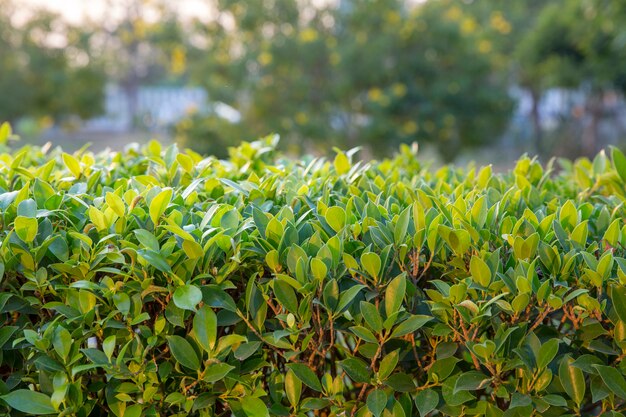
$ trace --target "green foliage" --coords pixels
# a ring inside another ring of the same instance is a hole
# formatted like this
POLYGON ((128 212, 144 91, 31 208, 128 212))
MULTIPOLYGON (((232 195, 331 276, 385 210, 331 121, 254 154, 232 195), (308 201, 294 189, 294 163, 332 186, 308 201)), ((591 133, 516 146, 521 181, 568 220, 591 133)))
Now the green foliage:
POLYGON ((350 151, 332 160, 289 161, 276 154, 272 137, 231 149, 227 161, 152 143, 120 153, 66 153, 28 147, 1 155, 0 336, 0 408, 11 415, 216 416, 509 416, 620 415, 626 404, 626 292, 625 157, 617 150, 588 159, 544 165, 524 156, 511 171, 495 175, 490 167, 461 169, 448 165, 436 171, 425 170, 406 146, 394 159, 361 164, 350 151))
POLYGON ((233 19, 210 21, 193 35, 205 39, 208 46, 190 50, 189 76, 208 90, 212 99, 224 102, 239 110, 242 118, 238 123, 225 122, 214 115, 202 116, 195 115, 180 123, 177 129, 178 140, 198 151, 222 152, 234 133, 257 136, 269 132, 279 132, 287 148, 302 150, 304 141, 320 149, 328 148, 330 144, 344 146, 367 145, 375 153, 390 152, 400 144, 417 140, 434 144, 445 158, 453 158, 464 148, 486 144, 496 140, 507 124, 512 108, 503 73, 498 71, 490 43, 481 37, 482 32, 470 13, 456 17, 448 14, 451 8, 459 9, 460 1, 407 2, 403 0, 356 0, 321 3, 309 0, 272 2, 249 0, 243 8, 239 2, 220 1, 215 4, 220 13, 233 19))
POLYGON ((30 13, 26 11, 24 5, 10 0, 0 0, 0 48, 2 55, 0 66, 0 120, 16 120, 20 117, 26 116, 60 118, 68 116, 90 117, 101 113, 105 80, 103 68, 96 64, 97 58, 90 49, 91 33, 89 29, 67 23, 60 15, 43 10, 30 13), (19 23, 14 17, 18 12, 25 12, 28 17, 19 23), (59 42, 59 37, 64 40, 59 42))

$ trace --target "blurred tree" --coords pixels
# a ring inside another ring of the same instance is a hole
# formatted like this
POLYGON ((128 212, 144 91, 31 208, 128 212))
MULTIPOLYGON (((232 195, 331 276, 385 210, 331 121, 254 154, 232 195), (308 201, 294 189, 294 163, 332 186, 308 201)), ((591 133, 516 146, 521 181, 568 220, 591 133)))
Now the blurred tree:
POLYGON ((204 44, 193 53, 205 59, 193 59, 192 77, 207 88, 212 99, 223 101, 240 110, 245 130, 259 136, 272 131, 281 133, 288 146, 310 145, 327 147, 328 143, 343 146, 368 145, 377 153, 396 147, 398 143, 417 140, 435 143, 445 158, 451 159, 464 147, 484 144, 496 139, 507 123, 512 106, 503 81, 492 57, 493 46, 479 35, 478 23, 452 0, 433 1, 410 7, 402 0, 343 0, 337 4, 315 5, 313 1, 280 0, 273 2, 249 0, 244 7, 239 1, 221 0, 217 2, 218 17, 212 22, 198 28, 204 44))
POLYGON ((21 116, 50 117, 56 121, 66 116, 75 115, 85 118, 99 113, 101 109, 104 75, 100 68, 91 61, 89 48, 91 35, 80 27, 73 26, 64 21, 59 15, 43 10, 32 10, 25 21, 17 25, 12 18, 15 14, 16 5, 9 0, 0 0, 0 48, 2 55, 0 62, 0 120, 14 121, 21 116))
POLYGON ((138 120, 138 93, 141 85, 169 82, 181 85, 186 73, 186 36, 175 5, 164 0, 107 0, 108 15, 96 22, 90 22, 91 31, 100 39, 97 53, 103 62, 109 81, 120 85, 126 96, 128 105, 127 110, 135 125, 138 120))
POLYGON ((552 2, 542 10, 534 28, 523 37, 519 47, 519 55, 520 65, 539 88, 560 87, 585 90, 586 96, 585 114, 587 122, 582 137, 582 152, 588 156, 597 153, 599 124, 605 113, 605 95, 617 91, 624 92, 626 76, 626 64, 624 64, 626 40, 623 27, 625 22, 624 3, 605 0, 592 1, 586 0, 560 0, 552 2))

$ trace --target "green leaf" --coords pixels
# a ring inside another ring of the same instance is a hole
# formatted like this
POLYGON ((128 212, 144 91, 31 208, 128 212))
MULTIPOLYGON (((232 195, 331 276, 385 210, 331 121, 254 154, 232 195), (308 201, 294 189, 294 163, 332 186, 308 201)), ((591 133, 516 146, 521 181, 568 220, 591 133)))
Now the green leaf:
POLYGON ((380 362, 380 364, 378 372, 378 376, 380 380, 384 380, 392 373, 396 366, 398 362, 399 357, 398 350, 394 350, 383 358, 380 362))
POLYGON ((24 389, 18 389, 0 397, 11 407, 19 411, 32 415, 38 415, 57 414, 57 412, 52 405, 50 397, 42 393, 24 389))
POLYGON ((125 213, 125 207, 124 202, 121 197, 116 194, 111 192, 107 192, 105 196, 105 200, 107 204, 115 213, 118 217, 123 217, 125 213))
POLYGON ((338 175, 342 175, 350 171, 351 165, 349 160, 345 153, 340 151, 341 152, 338 152, 334 160, 334 166, 335 170, 338 175))
POLYGON ((413 315, 396 326, 391 335, 391 338, 398 338, 410 333, 412 333, 416 331, 429 321, 433 319, 432 317, 424 315, 413 315))
POLYGON ((160 246, 158 241, 156 237, 151 233, 144 229, 138 229, 134 231, 135 235, 140 244, 144 246, 147 249, 151 251, 158 252, 160 251, 160 246))
POLYGON ((382 318, 379 313, 377 308, 372 304, 363 300, 360 304, 360 310, 363 317, 365 321, 372 330, 376 333, 381 333, 383 329, 383 322, 382 318))
POLYGON ((371 252, 367 252, 361 255, 361 263, 363 267, 368 274, 375 279, 378 279, 381 267, 381 260, 378 254, 371 252))
POLYGON ((378 343, 378 341, 372 332, 368 329, 362 326, 354 326, 350 327, 350 329, 356 336, 370 343, 378 343))
POLYGON ((380 389, 376 389, 369 394, 366 401, 366 405, 369 410, 375 417, 379 417, 382 413, 386 406, 387 400, 387 396, 384 391, 380 389))
POLYGON ((418 392, 415 396, 414 401, 421 417, 424 417, 437 408, 439 401, 439 396, 436 391, 429 388, 418 392))
POLYGON ((611 147, 611 158, 616 171, 623 182, 626 182, 626 157, 619 149, 615 147, 611 147))
POLYGON ((247 417, 269 417, 270 415, 267 407, 264 402, 257 398, 248 396, 246 396, 242 398, 241 397, 240 401, 242 409, 247 417))
POLYGON ((277 298, 282 305, 290 312, 294 314, 294 315, 298 313, 298 301, 293 287, 285 282, 281 280, 276 279, 273 281, 274 285, 274 291, 277 298))
POLYGON ((554 358, 558 352, 559 344, 559 339, 551 339, 544 343, 539 350, 537 357, 537 366, 539 370, 546 368, 549 364, 554 358))
POLYGON ((111 335, 106 338, 103 342, 102 347, 103 345, 103 351, 108 359, 111 360, 116 344, 116 337, 115 335, 111 335))
POLYGON ((182 309, 188 310, 195 311, 196 305, 202 301, 202 294, 201 290, 197 287, 193 285, 183 285, 176 289, 173 295, 173 300, 176 306, 182 309))
POLYGON ((606 385, 614 394, 622 399, 626 399, 626 381, 624 377, 616 368, 608 366, 598 365, 592 365, 597 371, 603 381, 606 385))
POLYGON ((182 243, 182 247, 186 255, 191 259, 196 259, 201 258, 205 254, 204 250, 200 244, 194 241, 188 240, 184 240, 182 243))
POLYGON ((341 207, 337 206, 333 206, 328 208, 325 214, 325 218, 327 222, 334 231, 338 233, 342 230, 345 225, 346 221, 346 215, 345 210, 341 207))
POLYGON ((200 366, 200 361, 195 351, 189 342, 185 339, 179 336, 174 335, 167 337, 169 348, 177 362, 187 368, 194 370, 199 370, 200 366))
POLYGON ((408 207, 401 212, 395 225, 394 232, 394 241, 396 245, 400 245, 404 242, 408 228, 411 219, 412 211, 412 207, 408 207))
POLYGON ((457 393, 459 391, 472 391, 483 388, 487 385, 486 384, 490 379, 481 372, 475 371, 470 371, 460 375, 455 384, 454 389, 454 393, 457 393))
POLYGON ((327 274, 328 270, 327 266, 326 265, 321 259, 317 258, 313 258, 312 260, 311 258, 311 270, 314 277, 317 281, 323 281, 327 274))
POLYGON ((391 317, 394 313, 398 312, 401 306, 404 299, 406 288, 406 279, 403 273, 392 280, 388 285, 386 289, 385 296, 385 312, 387 318, 391 317))
POLYGON ((166 260, 160 253, 153 251, 141 249, 137 251, 138 255, 147 261, 149 265, 154 266, 158 270, 162 272, 171 272, 171 268, 166 260))
POLYGON ((287 366, 297 377, 301 381, 310 388, 315 390, 322 393, 322 386, 318 378, 315 374, 307 365, 301 364, 288 364, 287 366))
POLYGON ((103 231, 107 229, 107 222, 105 217, 103 213, 95 207, 91 206, 88 211, 88 214, 91 221, 96 228, 97 231, 103 231))
POLYGON ((149 208, 149 214, 152 221, 155 226, 159 223, 159 220, 165 211, 171 200, 173 193, 172 188, 165 188, 154 197, 151 202, 149 208))
POLYGON ((611 298, 612 298, 613 306, 618 316, 621 321, 626 322, 626 287, 621 285, 612 287, 611 298))
POLYGON ((203 305, 196 313, 193 320, 193 329, 196 340, 205 351, 209 352, 214 349, 217 336, 217 317, 213 310, 208 305, 203 305))
POLYGON ((371 373, 368 367, 362 360, 355 358, 349 358, 339 363, 349 377, 354 381, 364 383, 369 382, 371 373))
POLYGON ((55 329, 52 341, 54 348, 57 353, 63 360, 67 360, 71 351, 73 342, 70 332, 62 326, 59 326, 55 329))
POLYGON ((5 345, 18 328, 17 326, 3 326, 5 327, 0 327, 0 349, 5 345))
POLYGON ((491 272, 488 265, 478 256, 472 256, 470 263, 470 272, 474 281, 480 285, 485 288, 489 287, 492 278, 491 276, 491 272))
POLYGON ((68 170, 72 173, 72 175, 76 178, 80 177, 81 173, 81 169, 80 162, 73 156, 69 154, 63 152, 62 157, 63 161, 68 170))
POLYGON ((584 398, 586 386, 585 383, 585 378, 583 372, 579 369, 571 365, 573 360, 568 354, 560 361, 559 372, 559 379, 565 391, 576 404, 579 408, 584 398))
POLYGON ((214 383, 223 379, 231 371, 236 368, 235 367, 226 363, 213 363, 208 366, 204 372, 204 376, 203 381, 210 383, 214 383))
POLYGON ((0 126, 0 144, 6 144, 7 140, 12 136, 12 132, 11 125, 7 122, 3 122, 0 126))
POLYGON ((300 379, 296 377, 295 373, 290 369, 285 376, 285 390, 288 399, 290 403, 294 408, 298 407, 300 400, 302 388, 302 383, 300 379))
POLYGON ((19 203, 17 211, 17 215, 20 216, 35 218, 37 214, 37 205, 34 200, 29 198, 29 199, 24 200, 19 203))
POLYGON ((359 293, 365 286, 358 284, 360 285, 355 285, 346 290, 341 293, 337 307, 335 311, 336 313, 340 313, 344 311, 350 304, 359 293))
POLYGON ((38 222, 36 218, 33 218, 21 216, 17 216, 15 219, 14 224, 15 231, 19 238, 23 241, 27 243, 33 242, 38 232, 38 222))

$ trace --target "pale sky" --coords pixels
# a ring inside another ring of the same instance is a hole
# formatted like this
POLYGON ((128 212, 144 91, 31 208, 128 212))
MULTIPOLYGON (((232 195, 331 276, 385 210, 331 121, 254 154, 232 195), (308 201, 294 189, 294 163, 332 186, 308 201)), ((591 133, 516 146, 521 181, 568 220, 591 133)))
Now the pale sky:
MULTIPOLYGON (((40 6, 60 13, 69 21, 73 23, 80 23, 86 17, 96 20, 106 14, 106 1, 102 0, 14 0, 15 4, 20 5, 21 4, 35 6, 40 6)), ((211 18, 211 11, 207 0, 174 0, 182 16, 187 17, 197 17, 203 20, 211 18)))

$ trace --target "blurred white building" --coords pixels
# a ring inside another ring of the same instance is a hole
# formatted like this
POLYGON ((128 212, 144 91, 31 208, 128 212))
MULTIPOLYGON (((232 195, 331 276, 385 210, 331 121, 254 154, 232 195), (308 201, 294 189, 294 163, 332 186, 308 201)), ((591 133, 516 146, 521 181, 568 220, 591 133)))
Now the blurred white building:
POLYGON ((173 125, 188 115, 195 112, 206 112, 208 108, 208 99, 206 91, 202 88, 194 87, 146 86, 139 87, 137 102, 136 121, 129 112, 130 107, 128 97, 121 88, 115 85, 108 85, 105 92, 104 111, 102 115, 84 122, 84 130, 92 131, 128 132, 135 126, 141 126, 150 130, 158 130, 173 125))

